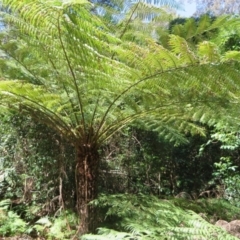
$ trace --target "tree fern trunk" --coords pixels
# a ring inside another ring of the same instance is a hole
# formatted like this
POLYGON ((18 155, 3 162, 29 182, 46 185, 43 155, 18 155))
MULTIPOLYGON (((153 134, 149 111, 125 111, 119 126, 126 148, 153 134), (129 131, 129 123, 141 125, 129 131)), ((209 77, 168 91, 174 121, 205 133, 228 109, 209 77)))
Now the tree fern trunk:
POLYGON ((77 204, 78 212, 80 217, 80 221, 79 232, 81 235, 86 233, 95 231, 97 224, 97 220, 95 208, 92 206, 88 206, 89 202, 96 198, 97 198, 97 185, 98 175, 99 159, 99 155, 97 149, 87 144, 83 146, 77 147, 77 160, 76 171, 77 193, 77 204))

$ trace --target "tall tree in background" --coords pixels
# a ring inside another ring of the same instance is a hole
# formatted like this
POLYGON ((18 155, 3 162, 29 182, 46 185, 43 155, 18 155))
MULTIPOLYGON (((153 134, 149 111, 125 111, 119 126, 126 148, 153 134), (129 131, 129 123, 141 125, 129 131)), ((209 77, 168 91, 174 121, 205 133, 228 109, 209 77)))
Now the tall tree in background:
MULTIPOLYGON (((5 56, 0 60, 1 78, 0 85, 1 111, 13 110, 31 116, 55 130, 65 139, 75 147, 76 153, 75 166, 76 176, 78 213, 81 219, 79 230, 81 234, 92 231, 96 228, 96 218, 93 206, 88 203, 97 197, 97 190, 99 163, 99 149, 117 132, 133 121, 138 121, 151 128, 163 134, 168 140, 184 142, 184 133, 193 133, 204 134, 204 129, 195 123, 195 121, 211 125, 221 122, 237 126, 239 90, 239 72, 238 53, 232 52, 221 56, 214 45, 206 41, 193 48, 181 37, 174 35, 169 36, 169 49, 165 48, 157 43, 149 36, 138 44, 120 37, 116 37, 99 19, 91 13, 92 6, 89 2, 84 0, 74 1, 2 0, 3 5, 11 10, 9 14, 3 11, 2 16, 9 25, 1 35, 1 42, 0 47, 5 56)), ((237 25, 238 21, 226 17, 213 23, 215 28, 231 22, 237 25)), ((142 6, 137 2, 136 7, 142 6)))

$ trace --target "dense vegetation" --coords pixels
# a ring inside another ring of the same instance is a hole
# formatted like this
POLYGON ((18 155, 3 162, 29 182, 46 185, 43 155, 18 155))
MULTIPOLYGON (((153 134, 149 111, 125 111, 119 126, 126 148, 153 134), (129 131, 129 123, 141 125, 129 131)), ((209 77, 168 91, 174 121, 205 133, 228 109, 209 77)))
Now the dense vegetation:
POLYGON ((204 15, 195 19, 177 19, 169 8, 177 6, 174 1, 166 1, 167 7, 162 8, 140 1, 126 6, 126 1, 105 1, 94 5, 86 1, 3 0, 1 18, 4 25, 0 35, 0 124, 0 168, 0 236, 25 235, 50 239, 235 239, 235 237, 213 224, 219 219, 228 221, 239 219, 240 182, 239 169, 239 102, 240 96, 239 59, 240 17, 230 15, 215 17, 204 15), (122 9, 127 9, 122 17, 122 9))

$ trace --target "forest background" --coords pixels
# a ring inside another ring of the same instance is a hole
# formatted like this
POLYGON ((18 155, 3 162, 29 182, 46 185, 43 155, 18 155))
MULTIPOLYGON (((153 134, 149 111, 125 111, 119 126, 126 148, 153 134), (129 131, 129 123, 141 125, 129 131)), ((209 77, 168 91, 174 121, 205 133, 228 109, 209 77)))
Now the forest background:
POLYGON ((2 237, 14 235, 36 238, 57 239, 167 239, 197 239, 215 239, 216 235, 225 239, 236 239, 231 235, 213 225, 217 220, 235 220, 239 218, 240 179, 239 170, 239 82, 240 36, 239 3, 235 1, 196 1, 196 12, 191 19, 179 18, 177 12, 181 7, 178 2, 170 1, 123 1, 95 1, 91 4, 86 1, 7 1, 3 1, 1 16, 4 28, 1 32, 0 91, 1 102, 0 155, 1 165, 0 188, 0 233, 2 237))

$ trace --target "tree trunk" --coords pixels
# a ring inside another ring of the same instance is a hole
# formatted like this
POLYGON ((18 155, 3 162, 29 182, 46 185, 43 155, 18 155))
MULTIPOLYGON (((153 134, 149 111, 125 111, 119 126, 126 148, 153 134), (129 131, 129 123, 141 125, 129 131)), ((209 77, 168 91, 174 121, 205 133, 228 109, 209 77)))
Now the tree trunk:
POLYGON ((97 186, 99 166, 99 158, 98 149, 88 144, 83 144, 85 145, 76 147, 77 152, 76 159, 76 178, 77 190, 76 188, 77 194, 77 207, 80 218, 79 233, 82 235, 89 232, 95 232, 97 225, 97 218, 95 209, 93 206, 89 206, 89 202, 97 198, 97 186))

